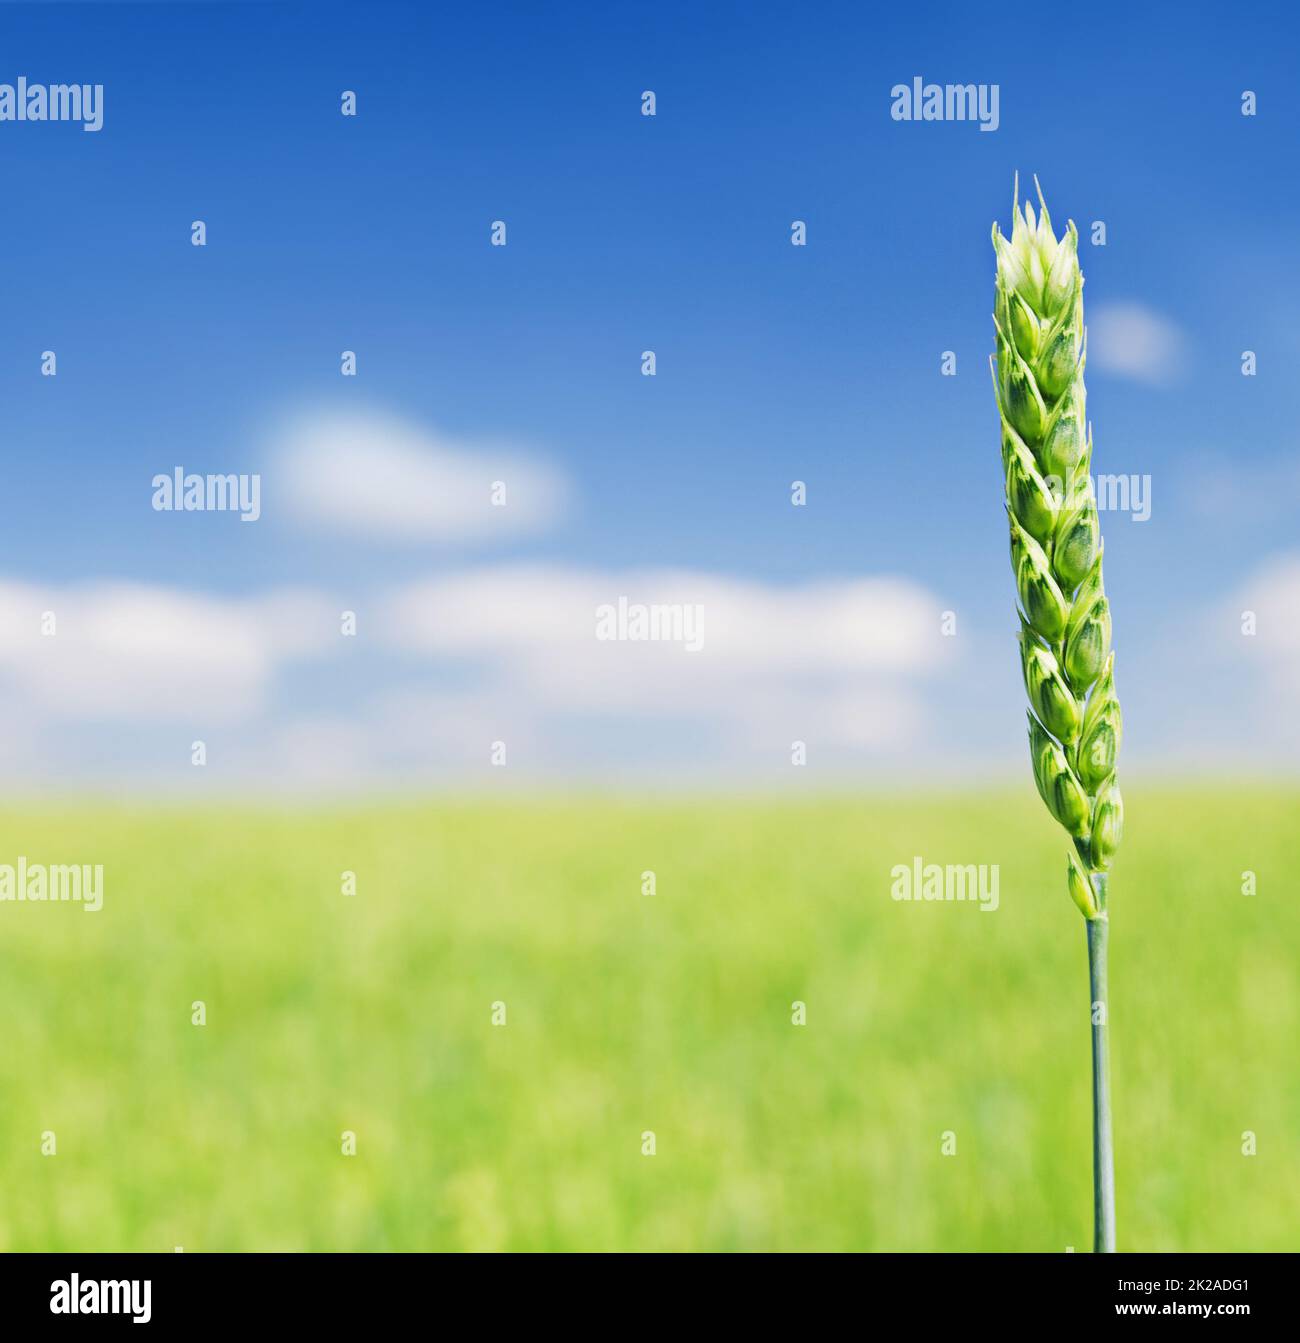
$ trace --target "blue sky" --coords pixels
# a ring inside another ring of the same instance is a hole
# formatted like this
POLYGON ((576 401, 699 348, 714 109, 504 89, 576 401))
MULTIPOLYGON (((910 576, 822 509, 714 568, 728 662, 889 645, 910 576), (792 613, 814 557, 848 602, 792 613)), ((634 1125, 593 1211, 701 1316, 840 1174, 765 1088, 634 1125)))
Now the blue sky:
POLYGON ((1015 22, 973 5, 879 14, 859 5, 365 6, 107 4, 0 8, 0 81, 103 83, 104 129, 0 122, 6 321, 0 323, 0 397, 11 643, 30 606, 73 611, 65 657, 93 663, 98 643, 74 645, 109 584, 147 592, 131 637, 187 594, 209 604, 193 619, 256 645, 220 685, 177 662, 173 697, 114 696, 102 682, 134 679, 138 648, 88 688, 85 671, 46 675, 30 650, 0 662, 19 745, 10 764, 63 781, 186 775, 191 737, 220 738, 212 757, 257 778, 299 751, 305 777, 335 758, 352 778, 459 777, 499 730, 525 743, 523 776, 589 770, 695 781, 717 770, 788 776, 788 744, 805 720, 813 758, 861 776, 999 769, 1021 759, 1020 708, 989 357, 993 218, 1009 223, 1012 172, 1039 173, 1055 218, 1083 229, 1096 470, 1151 477, 1151 519, 1103 515, 1122 691, 1135 767, 1271 769, 1293 757, 1300 694, 1297 421, 1297 18, 1283 6, 1097 6, 1015 22), (670 573, 723 604, 741 594, 772 647, 717 668, 707 693, 669 679, 680 713, 656 700, 657 669, 621 695, 553 693, 567 666, 558 650, 495 628, 472 638, 418 636, 420 594, 452 611, 473 592, 503 609, 541 573, 540 605, 636 590, 636 575, 670 573), (303 507, 314 433, 338 421, 374 435, 376 459, 436 471, 478 462, 554 488, 528 524, 445 531, 303 507), (817 641, 886 593, 894 581, 922 613, 957 612, 952 649, 919 642, 909 663, 870 650, 825 673, 817 641), (263 476, 262 519, 153 511, 150 478, 175 468, 263 476), (889 90, 916 77, 1000 86, 1000 127, 892 121, 889 90), (833 613, 792 666, 779 625, 803 594, 833 613), (315 611, 358 610, 361 637, 348 646, 322 638, 315 611), (1253 644, 1239 635, 1240 610, 1269 612, 1253 644), (733 679, 747 712, 716 720, 733 679), (432 723, 428 753, 393 751, 432 723), (842 739, 831 704, 865 725, 842 739), (358 377, 339 376, 341 350, 357 351, 358 377), (358 116, 339 115, 341 90, 357 91, 358 116), (1105 221, 1107 246, 1086 245, 1091 221, 1105 221), (40 376, 41 351, 57 352, 57 377, 40 376), (790 507, 794 479, 807 481, 808 506, 790 507), (807 221, 807 247, 789 245, 794 219, 807 221), (507 221, 507 247, 488 245, 496 219, 507 221), (1259 376, 1241 377, 1245 349, 1257 351, 1259 376), (941 352, 956 353, 957 376, 940 377, 941 352), (194 219, 206 221, 207 246, 189 244, 194 219))

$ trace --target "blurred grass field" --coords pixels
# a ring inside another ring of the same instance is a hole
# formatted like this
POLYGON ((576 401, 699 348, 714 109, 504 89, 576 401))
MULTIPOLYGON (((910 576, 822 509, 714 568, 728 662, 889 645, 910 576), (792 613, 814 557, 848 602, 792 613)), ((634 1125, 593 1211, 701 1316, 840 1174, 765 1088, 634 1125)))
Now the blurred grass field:
MULTIPOLYGON (((105 908, 0 903, 0 1250, 715 1249, 1085 1250, 1090 1244, 1091 1186, 1086 956, 1083 924, 1064 891, 1064 841, 1029 789, 1004 793, 746 801, 427 802, 300 810, 9 806, 0 819, 0 861, 104 863, 105 908), (1001 908, 894 902, 889 869, 917 855, 932 863, 999 863, 1001 908), (357 1156, 340 1154, 342 1131, 357 1133, 357 1156), (357 895, 340 894, 342 871, 357 872, 357 895), (192 1001, 207 1003, 207 1026, 191 1025, 192 1001), (43 1131, 56 1133, 57 1156, 40 1155, 43 1131), (641 1155, 643 1130, 656 1133, 657 1155, 641 1155), (790 1024, 794 1001, 807 1003, 807 1025, 790 1024), (641 894, 642 871, 656 872, 657 894, 641 894), (943 1132, 956 1133, 957 1155, 941 1155, 943 1132)), ((1112 1021, 1120 1249, 1300 1249, 1300 1071, 1297 1067, 1300 795, 1274 789, 1177 792, 1127 787, 1128 835, 1112 881, 1112 1021), (1244 870, 1257 873, 1258 895, 1242 896, 1244 870)))

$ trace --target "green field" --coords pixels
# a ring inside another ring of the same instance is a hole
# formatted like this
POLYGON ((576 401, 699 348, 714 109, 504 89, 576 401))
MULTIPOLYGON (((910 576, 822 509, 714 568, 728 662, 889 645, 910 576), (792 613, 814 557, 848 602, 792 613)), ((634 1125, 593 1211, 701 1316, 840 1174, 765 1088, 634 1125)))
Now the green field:
MULTIPOLYGON (((1028 786, 1007 793, 742 801, 395 803, 313 810, 9 807, 0 819, 0 862, 103 863, 105 907, 0 903, 0 1249, 721 1249, 1086 1250, 1091 1237, 1088 991, 1083 923, 1064 892, 1064 841, 1028 786), (938 863, 999 863, 1001 908, 892 901, 889 869, 917 855, 938 863), (344 869, 357 872, 357 895, 339 894, 344 869), (341 1154, 342 1131, 356 1132, 356 1156, 341 1154), (642 871, 656 872, 657 894, 641 894, 642 871), (207 1025, 191 1025, 193 1001, 206 1003, 207 1025), (807 1025, 791 1024, 793 1002, 807 1003, 807 1025), (41 1155, 43 1132, 56 1134, 57 1155, 41 1155), (491 1024, 493 1002, 506 1003, 506 1025, 491 1024)), ((1300 1249, 1299 795, 1281 790, 1168 791, 1127 787, 1128 835, 1111 883, 1111 995, 1120 1249, 1300 1249), (1242 871, 1257 873, 1258 895, 1242 895, 1242 871)))

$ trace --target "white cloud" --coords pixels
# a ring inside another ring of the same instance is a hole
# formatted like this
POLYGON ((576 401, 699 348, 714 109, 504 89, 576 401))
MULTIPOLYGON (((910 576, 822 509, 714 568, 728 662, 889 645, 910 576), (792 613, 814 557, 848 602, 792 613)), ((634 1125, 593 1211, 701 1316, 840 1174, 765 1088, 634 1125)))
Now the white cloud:
POLYGON ((92 583, 56 588, 0 582, 0 670, 38 711, 55 718, 130 721, 181 719, 197 723, 238 718, 258 709, 280 662, 323 646, 338 631, 338 613, 315 594, 284 591, 252 599, 219 598, 156 585, 92 583), (52 618, 54 634, 41 633, 48 620, 52 618))
MULTIPOLYGON (((947 645, 940 637, 937 601, 911 580, 875 577, 780 586, 685 570, 596 571, 556 566, 521 564, 472 569, 410 585, 396 592, 385 607, 384 628, 394 642, 431 652, 456 653, 563 648, 585 656, 603 645, 596 638, 596 608, 625 596, 631 603, 694 604, 704 608, 704 646, 700 660, 711 666, 763 670, 776 666, 807 670, 880 669, 906 671, 925 668, 947 645)), ((668 645, 631 642, 609 646, 637 650, 666 649, 668 645)))
POLYGON ((1293 770, 1300 739, 1300 551, 1271 556, 1230 593, 1206 606, 1191 623, 1193 638, 1183 640, 1173 670, 1159 669, 1159 673, 1179 686, 1195 688, 1179 711, 1182 738, 1208 750, 1217 747, 1219 753, 1252 768, 1281 761, 1293 770))
POLYGON ((813 734, 831 736, 839 746, 883 746, 909 739, 921 720, 918 681, 948 661, 954 642, 941 636, 939 602, 915 583, 889 578, 817 582, 785 587, 685 571, 601 572, 534 566, 505 566, 461 573, 409 586, 393 596, 380 615, 380 636, 435 659, 473 660, 502 687, 506 701, 570 715, 695 720, 752 741, 776 743, 813 734), (699 607, 701 648, 691 653, 679 642, 602 641, 596 636, 597 608, 620 601, 699 607))
POLYGON ((1100 304, 1087 315, 1087 347, 1090 366, 1141 382, 1159 385, 1171 381, 1181 370, 1185 342, 1181 330, 1170 321, 1143 305, 1135 302, 1100 304))
POLYGON ((562 513, 569 490, 565 478, 556 470, 519 449, 490 444, 463 444, 386 414, 315 413, 295 418, 280 433, 274 481, 287 509, 303 523, 398 544, 441 544, 512 539, 546 530, 562 513), (494 482, 503 483, 505 504, 493 503, 494 482))
MULTIPOLYGON (((1242 613, 1248 611, 1254 614, 1256 632, 1251 646, 1241 648, 1242 654, 1257 658, 1263 655, 1264 669, 1285 684, 1300 698, 1300 554, 1292 553, 1273 557, 1256 571, 1240 588, 1229 614, 1240 625, 1242 613)), ((1243 636, 1241 643, 1245 646, 1249 641, 1243 636)))
POLYGON ((866 759, 914 760, 930 728, 926 682, 949 662, 956 641, 941 637, 938 599, 902 579, 821 580, 791 587, 690 571, 630 572, 519 565, 472 569, 405 586, 358 602, 362 633, 353 640, 339 637, 339 603, 307 589, 232 598, 155 585, 92 583, 55 588, 0 581, 0 717, 22 731, 1 734, 5 770, 13 777, 138 784, 304 790, 479 780, 502 788, 540 777, 789 778, 790 743, 802 739, 819 767, 858 766, 866 759), (596 637, 597 606, 631 602, 701 606, 702 648, 691 653, 678 642, 602 641, 596 637), (209 742, 209 768, 197 773, 189 766, 191 732, 209 742), (490 769, 492 742, 506 742, 509 771, 490 769), (54 613, 57 633, 41 635, 44 612, 54 613))

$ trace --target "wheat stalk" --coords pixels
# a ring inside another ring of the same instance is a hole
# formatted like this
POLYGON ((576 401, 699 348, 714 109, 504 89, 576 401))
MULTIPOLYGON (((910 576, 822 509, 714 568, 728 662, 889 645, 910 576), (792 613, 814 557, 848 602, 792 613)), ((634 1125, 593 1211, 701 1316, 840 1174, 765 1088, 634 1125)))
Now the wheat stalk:
POLYGON ((1114 773, 1123 728, 1114 682, 1110 611, 1102 583, 1102 543, 1090 471, 1093 439, 1085 415, 1086 338, 1075 224, 1058 241, 1040 190, 1037 219, 1031 202, 1019 207, 1017 179, 1010 241, 992 226, 997 261, 994 381, 1001 422, 1002 455, 1012 560, 1020 606, 1020 652, 1028 703, 1032 771, 1046 807, 1072 838, 1066 888, 1086 920, 1092 1005, 1095 1249, 1115 1250, 1115 1224, 1107 1027, 1107 875, 1123 831, 1123 803, 1114 773))

